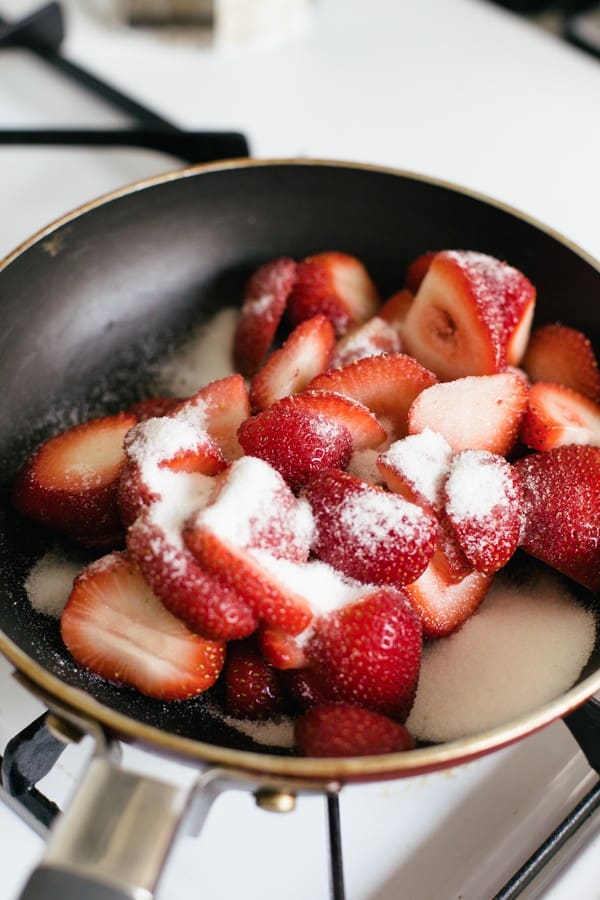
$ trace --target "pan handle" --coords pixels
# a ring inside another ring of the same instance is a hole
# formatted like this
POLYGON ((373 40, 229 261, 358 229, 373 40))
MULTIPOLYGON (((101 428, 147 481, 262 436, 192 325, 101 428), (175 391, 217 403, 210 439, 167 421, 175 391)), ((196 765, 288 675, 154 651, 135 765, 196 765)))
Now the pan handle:
POLYGON ((20 900, 46 900, 53 898, 68 900, 151 900, 171 847, 186 824, 199 829, 220 789, 216 770, 209 770, 187 787, 177 786, 120 768, 116 760, 107 755, 93 757, 71 804, 52 829, 44 857, 24 888, 20 900))

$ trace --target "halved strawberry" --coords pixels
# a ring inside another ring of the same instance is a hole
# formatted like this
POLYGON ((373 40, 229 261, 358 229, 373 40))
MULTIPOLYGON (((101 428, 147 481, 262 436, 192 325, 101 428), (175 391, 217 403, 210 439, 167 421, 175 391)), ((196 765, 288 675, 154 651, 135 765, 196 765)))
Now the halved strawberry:
POLYGON ((312 707, 327 703, 329 700, 317 675, 313 669, 303 663, 303 667, 287 669, 281 673, 281 679, 290 703, 294 708, 303 712, 312 707))
POLYGON ((523 526, 520 544, 524 550, 593 591, 600 590, 600 448, 582 445, 569 445, 538 453, 532 453, 515 463, 523 497, 523 526))
POLYGON ((464 377, 451 382, 437 384, 425 390, 417 397, 408 414, 409 430, 411 434, 419 433, 428 428, 442 435, 454 450, 472 449, 485 450, 505 456, 514 445, 527 404, 527 387, 519 376, 513 373, 506 372, 494 375, 464 377))
POLYGON ((285 706, 285 698, 277 670, 265 662, 253 640, 229 643, 223 673, 225 712, 235 717, 257 720, 264 719, 282 712, 285 706))
POLYGON ((385 438, 385 431, 374 416, 366 407, 347 398, 330 392, 310 391, 284 398, 242 424, 239 430, 239 440, 246 453, 262 459, 278 470, 293 488, 297 488, 313 473, 325 467, 343 468, 348 462, 353 449, 379 445, 385 438))
POLYGON ((600 446, 600 405, 582 394, 562 385, 539 381, 532 385, 529 390, 528 403, 521 426, 520 437, 522 442, 533 449, 544 451, 568 444, 587 444, 600 446))
POLYGON ((484 451, 466 450, 454 455, 444 487, 446 513, 462 549, 469 560, 478 571, 492 574, 504 566, 516 551, 520 538, 522 500, 515 470, 503 457, 484 451))
POLYGON ((596 355, 589 339, 579 330, 557 323, 540 326, 532 332, 522 364, 532 382, 548 382, 560 384, 583 394, 595 402, 600 404, 600 372, 596 355))
POLYGON ((417 396, 425 389, 437 382, 436 377, 412 358, 404 354, 393 354, 381 356, 372 356, 358 360, 340 369, 327 371, 317 377, 309 384, 309 389, 334 392, 350 398, 361 403, 373 412, 379 420, 389 431, 394 440, 406 435, 408 428, 407 418, 409 409, 417 396))
POLYGON ((337 342, 331 362, 331 368, 337 368, 348 365, 357 360, 368 357, 392 353, 398 353, 402 350, 400 337, 396 328, 379 315, 375 315, 365 323, 349 330, 337 342))
POLYGON ((192 397, 180 404, 173 413, 173 417, 183 421, 189 420, 205 430, 220 448, 226 460, 231 462, 243 454, 237 439, 237 430, 240 425, 250 414, 250 400, 243 377, 237 373, 211 382, 201 389, 192 397))
POLYGON ((281 398, 302 391, 315 376, 327 369, 331 361, 335 340, 335 334, 332 324, 326 316, 318 315, 301 323, 292 332, 281 348, 275 350, 252 380, 250 388, 250 399, 253 410, 261 410, 265 409, 281 398))
POLYGON ((205 640, 187 629, 184 624, 169 613, 154 595, 126 554, 113 553, 91 564, 75 580, 74 587, 61 618, 61 634, 67 648, 77 662, 94 673, 111 681, 130 685, 143 693, 161 700, 181 700, 202 693, 214 684, 220 674, 225 656, 225 647, 222 642, 205 640))
POLYGON ((388 587, 375 590, 364 598, 318 618, 305 647, 307 658, 320 682, 331 699, 354 703, 403 721, 407 717, 414 699, 419 675, 422 648, 421 625, 419 618, 400 591, 388 587))
POLYGON ((443 484, 448 472, 452 453, 451 447, 443 436, 429 428, 425 428, 420 432, 396 441, 386 450, 377 457, 376 465, 389 489, 409 501, 417 504, 428 510, 439 512, 443 505, 443 484))
POLYGON ((321 472, 311 478, 304 487, 303 494, 310 502, 315 519, 316 530, 312 548, 316 556, 348 576, 364 583, 399 587, 417 578, 426 567, 434 551, 437 528, 436 518, 415 505, 398 496, 366 483, 347 473, 329 469, 321 472))
POLYGON ((122 538, 123 531, 118 504, 118 488, 120 473, 126 460, 123 443, 126 434, 136 423, 136 417, 128 412, 94 419, 75 426, 45 441, 22 468, 15 479, 12 495, 13 503, 20 513, 45 525, 53 527, 86 544, 99 546, 113 543, 122 538))
POLYGON ((415 747, 415 740, 403 725, 387 717, 360 706, 346 703, 333 703, 314 707, 295 722, 295 743, 298 751, 302 756, 336 758, 341 757, 364 756, 409 750, 415 747))
POLYGON ((282 257, 266 263, 256 270, 246 285, 241 312, 234 337, 233 354, 235 367, 246 377, 252 377, 262 364, 270 348, 279 324, 285 311, 288 298, 296 277, 296 262, 290 258, 282 257))
POLYGON ((378 292, 363 263, 354 257, 345 253, 333 251, 322 253, 306 258, 298 265, 296 280, 288 301, 288 310, 291 323, 295 327, 301 322, 318 314, 323 314, 330 319, 338 335, 343 334, 349 327, 366 321, 374 315, 379 305, 378 292))
POLYGON ((459 628, 476 610, 485 597, 493 576, 474 570, 458 580, 454 559, 447 556, 441 544, 436 550, 429 564, 423 573, 417 580, 403 588, 403 592, 419 616, 422 624, 423 636, 427 638, 437 638, 446 636, 459 628))
POLYGON ((442 380, 450 380, 470 375, 486 375, 501 371, 508 365, 518 365, 527 341, 535 300, 535 288, 521 272, 488 255, 469 251, 448 251, 437 252, 431 261, 408 313, 403 328, 403 339, 406 350, 442 380))

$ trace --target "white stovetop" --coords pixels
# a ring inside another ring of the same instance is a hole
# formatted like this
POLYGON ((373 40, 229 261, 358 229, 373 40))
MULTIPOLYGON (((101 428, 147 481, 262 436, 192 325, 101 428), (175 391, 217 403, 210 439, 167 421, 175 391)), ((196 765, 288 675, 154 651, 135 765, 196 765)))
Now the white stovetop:
MULTIPOLYGON (((310 156, 380 163, 434 175, 502 199, 555 228, 600 258, 600 64, 496 7, 477 0, 425 0, 412 4, 389 0, 320 0, 305 31, 269 48, 210 49, 155 39, 123 29, 111 33, 85 15, 85 0, 72 0, 67 53, 180 124, 197 129, 238 129, 247 133, 255 156, 310 156)), ((514 747, 460 769, 401 782, 345 789, 341 800, 348 900, 487 900, 595 781, 564 725, 558 723, 514 747)), ((302 798, 295 813, 284 818, 258 811, 247 796, 232 793, 219 800, 200 840, 185 839, 176 851, 159 890, 159 900, 224 900, 240 895, 249 900, 324 900, 328 895, 323 803, 319 798, 302 798)), ((0 148, 0 257, 32 232, 73 207, 115 187, 173 167, 172 160, 155 153, 0 148)), ((125 120, 18 50, 0 52, 0 127, 117 124, 125 120)), ((0 807, 1 899, 13 900, 42 849, 41 841, 4 807, 0 807)), ((598 900, 597 837, 543 896, 548 900, 598 900)), ((42 709, 11 680, 9 666, 0 660, 0 747, 42 709)), ((53 796, 64 797, 81 765, 81 751, 69 749, 47 782, 53 796)), ((23 0, 0 0, 0 15, 19 16, 37 4, 23 0)), ((130 751, 133 760, 156 771, 157 763, 130 751)))

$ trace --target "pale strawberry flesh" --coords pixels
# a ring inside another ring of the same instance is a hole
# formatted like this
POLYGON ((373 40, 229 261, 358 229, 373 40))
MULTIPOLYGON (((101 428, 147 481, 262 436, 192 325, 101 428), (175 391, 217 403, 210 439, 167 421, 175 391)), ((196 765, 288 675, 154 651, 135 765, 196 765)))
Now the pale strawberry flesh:
POLYGON ((112 554, 97 561, 84 570, 77 579, 61 618, 61 634, 67 648, 77 662, 94 673, 113 682, 130 685, 145 694, 163 700, 180 700, 195 696, 205 691, 215 683, 221 671, 225 655, 224 642, 205 640, 187 629, 183 623, 169 613, 155 596, 125 554, 112 554))
POLYGON ((529 390, 528 403, 521 426, 520 439, 527 446, 533 449, 543 451, 569 444, 587 444, 600 447, 600 405, 582 394, 565 386, 540 381, 533 384, 529 390))

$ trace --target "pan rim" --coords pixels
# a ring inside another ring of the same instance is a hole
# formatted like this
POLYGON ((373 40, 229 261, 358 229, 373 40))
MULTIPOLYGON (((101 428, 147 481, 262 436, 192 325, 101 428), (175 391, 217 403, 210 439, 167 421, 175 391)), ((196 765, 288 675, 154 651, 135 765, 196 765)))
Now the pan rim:
MULTIPOLYGON (((101 703, 81 689, 65 684, 30 657, 0 630, 0 652, 39 689, 76 712, 93 719, 119 736, 185 759, 227 767, 231 770, 314 782, 355 781, 403 777, 456 765, 505 746, 549 724, 575 708, 600 690, 600 671, 588 676, 559 697, 528 713, 500 726, 454 741, 403 752, 375 756, 328 759, 288 757, 275 754, 236 750, 164 731, 119 712, 101 703)), ((342 168, 368 171, 410 179, 446 189, 466 196, 508 213, 553 238, 572 251, 600 273, 600 262, 561 233, 513 207, 484 194, 444 180, 406 170, 372 164, 301 157, 297 158, 251 159, 245 158, 197 165, 174 170, 134 182, 102 195, 63 215, 22 242, 0 262, 0 273, 31 247, 84 214, 113 201, 152 187, 206 173, 248 168, 296 166, 342 168)))

